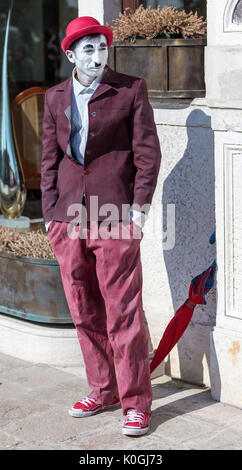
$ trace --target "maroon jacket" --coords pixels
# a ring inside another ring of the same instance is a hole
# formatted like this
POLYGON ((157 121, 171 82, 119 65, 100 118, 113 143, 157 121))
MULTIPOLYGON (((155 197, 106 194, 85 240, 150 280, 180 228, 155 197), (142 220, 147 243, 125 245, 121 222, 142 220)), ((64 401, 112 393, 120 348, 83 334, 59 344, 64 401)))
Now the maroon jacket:
MULTIPOLYGON (((89 130, 84 159, 84 166, 79 163, 71 154, 69 139, 71 127, 70 117, 71 111, 72 76, 63 82, 47 90, 45 98, 45 106, 43 124, 43 148, 41 170, 42 211, 45 223, 51 220, 70 222, 75 217, 67 214, 68 207, 75 202, 81 204, 84 191, 86 196, 87 220, 90 220, 90 195, 98 196, 98 210, 102 204, 111 203, 117 205, 119 212, 119 220, 122 220, 122 204, 131 204, 136 203, 140 205, 151 203, 157 180, 161 158, 160 147, 153 115, 153 110, 148 100, 146 84, 143 79, 115 72, 106 65, 106 71, 98 87, 91 97, 88 104, 89 122, 89 130)), ((105 219, 109 214, 98 216, 99 221, 105 219)))

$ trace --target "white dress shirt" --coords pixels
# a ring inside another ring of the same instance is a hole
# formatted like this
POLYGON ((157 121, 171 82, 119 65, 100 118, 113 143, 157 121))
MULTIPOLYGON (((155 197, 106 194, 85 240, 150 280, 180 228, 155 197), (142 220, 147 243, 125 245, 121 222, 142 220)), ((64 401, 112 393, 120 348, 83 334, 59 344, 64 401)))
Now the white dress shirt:
POLYGON ((87 141, 89 125, 88 110, 88 103, 91 97, 101 81, 105 72, 105 68, 102 73, 102 74, 93 81, 89 86, 85 86, 80 83, 77 77, 76 71, 76 67, 72 71, 73 81, 72 94, 71 117, 71 131, 70 140, 71 148, 75 158, 83 165, 84 161, 85 150, 87 141))

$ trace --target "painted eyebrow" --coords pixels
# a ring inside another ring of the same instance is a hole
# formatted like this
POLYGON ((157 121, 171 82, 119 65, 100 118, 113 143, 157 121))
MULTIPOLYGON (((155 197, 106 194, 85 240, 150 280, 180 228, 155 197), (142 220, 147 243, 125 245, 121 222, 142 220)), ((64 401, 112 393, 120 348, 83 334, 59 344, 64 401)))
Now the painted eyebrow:
MULTIPOLYGON (((93 45, 91 44, 87 44, 82 48, 85 49, 92 49, 93 47, 93 45)), ((106 43, 102 42, 101 44, 100 42, 100 47, 105 47, 108 45, 106 43)))

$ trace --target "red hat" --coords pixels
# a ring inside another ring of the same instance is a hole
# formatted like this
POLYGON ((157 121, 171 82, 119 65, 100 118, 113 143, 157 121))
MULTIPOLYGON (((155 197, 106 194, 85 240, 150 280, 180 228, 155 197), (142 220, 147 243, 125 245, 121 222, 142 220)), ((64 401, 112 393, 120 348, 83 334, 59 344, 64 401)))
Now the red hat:
POLYGON ((61 46, 64 52, 67 50, 74 41, 80 38, 90 34, 104 34, 107 38, 107 44, 110 48, 112 41, 113 37, 113 33, 110 27, 101 25, 95 18, 88 16, 82 16, 84 17, 79 17, 71 21, 68 25, 66 29, 66 36, 61 43, 61 46))

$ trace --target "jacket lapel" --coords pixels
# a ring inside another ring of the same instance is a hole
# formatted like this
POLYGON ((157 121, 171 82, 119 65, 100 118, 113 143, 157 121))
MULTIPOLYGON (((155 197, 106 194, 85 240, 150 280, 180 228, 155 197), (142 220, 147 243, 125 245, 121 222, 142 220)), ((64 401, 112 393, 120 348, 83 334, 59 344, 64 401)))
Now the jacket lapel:
POLYGON ((120 82, 117 77, 117 75, 110 67, 106 65, 105 70, 105 72, 99 85, 93 94, 89 101, 90 102, 94 101, 96 98, 110 90, 110 89, 115 88, 114 84, 119 84, 120 82))
MULTIPOLYGON (((56 89, 56 93, 59 104, 58 107, 58 114, 63 115, 63 137, 65 142, 67 142, 67 155, 71 156, 70 140, 71 124, 71 111, 72 89, 72 76, 71 76, 59 85, 56 89)), ((100 96, 108 91, 113 88, 115 89, 115 85, 120 83, 116 73, 110 67, 106 65, 105 72, 99 85, 91 97, 89 102, 93 101, 100 96)))
MULTIPOLYGON (((71 119, 71 107, 72 85, 72 76, 60 84, 58 88, 56 88, 56 93, 59 93, 60 105, 69 123, 71 119)), ((115 88, 115 84, 119 84, 121 82, 118 78, 116 73, 110 67, 106 65, 104 74, 102 80, 97 88, 91 97, 89 101, 90 102, 96 99, 96 98, 110 90, 111 88, 115 88)))
POLYGON ((56 90, 58 101, 59 99, 60 106, 69 121, 71 118, 71 105, 72 85, 72 76, 60 84, 56 90))
POLYGON ((67 155, 71 156, 70 140, 71 126, 71 109, 72 87, 72 76, 66 80, 59 85, 56 89, 56 96, 59 102, 58 109, 58 115, 63 116, 62 125, 63 141, 67 143, 67 147, 66 151, 67 155))

